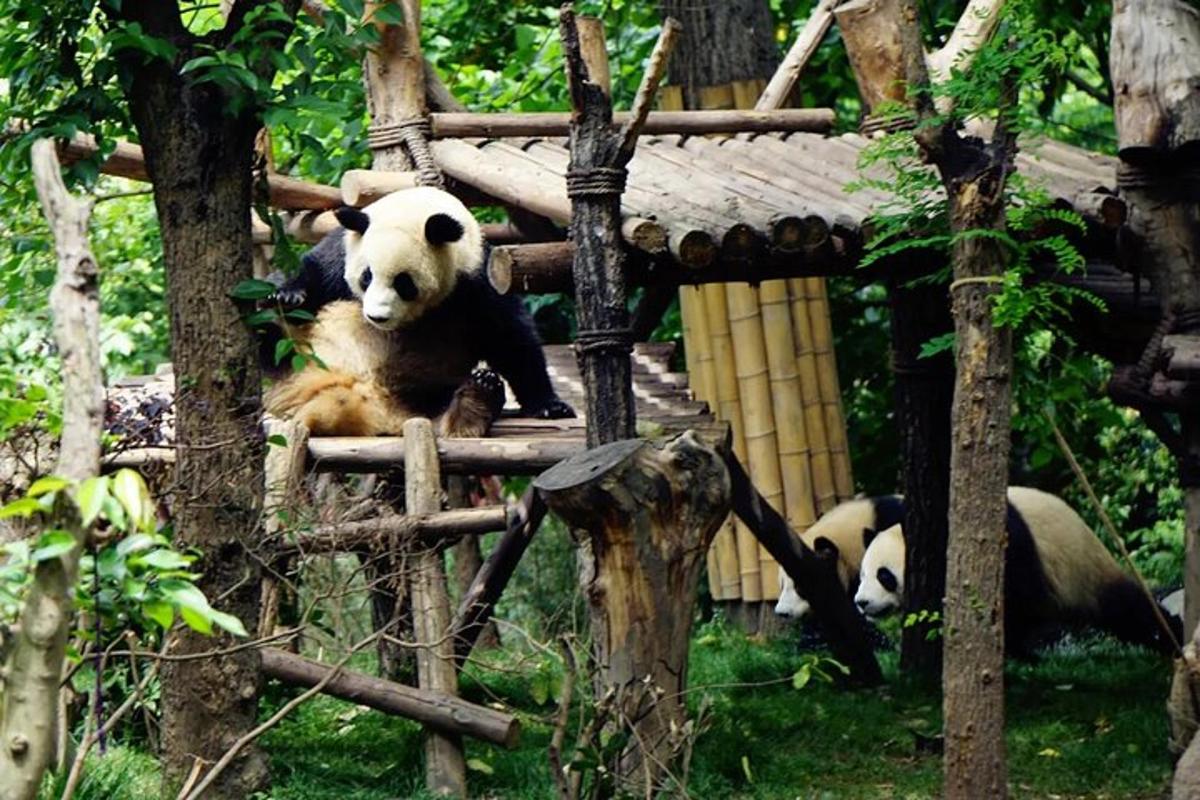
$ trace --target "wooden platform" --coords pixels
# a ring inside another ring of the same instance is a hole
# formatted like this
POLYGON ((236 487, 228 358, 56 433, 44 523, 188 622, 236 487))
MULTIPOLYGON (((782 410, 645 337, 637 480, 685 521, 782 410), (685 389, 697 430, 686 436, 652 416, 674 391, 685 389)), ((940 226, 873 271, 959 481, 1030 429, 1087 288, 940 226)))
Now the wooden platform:
MULTIPOLYGON (((584 449, 586 421, 581 417, 558 420, 541 420, 522 417, 510 393, 502 418, 497 421, 485 439, 443 439, 438 442, 443 471, 448 474, 534 474, 584 449)), ((638 343, 631 354, 639 430, 644 435, 664 435, 693 428, 713 438, 722 438, 725 425, 714 420, 705 403, 694 400, 684 373, 671 371, 670 362, 676 346, 672 343, 638 343)), ((173 462, 173 375, 163 369, 158 375, 122 379, 108 390, 109 404, 125 408, 121 428, 138 432, 143 440, 105 455, 106 468, 173 462), (141 418, 147 408, 157 413, 155 421, 141 418)), ((322 437, 310 439, 309 453, 313 468, 322 471, 371 472, 403 467, 403 437, 322 437)), ((545 347, 549 376, 559 396, 578 411, 583 408, 583 387, 571 345, 553 345, 545 347)))

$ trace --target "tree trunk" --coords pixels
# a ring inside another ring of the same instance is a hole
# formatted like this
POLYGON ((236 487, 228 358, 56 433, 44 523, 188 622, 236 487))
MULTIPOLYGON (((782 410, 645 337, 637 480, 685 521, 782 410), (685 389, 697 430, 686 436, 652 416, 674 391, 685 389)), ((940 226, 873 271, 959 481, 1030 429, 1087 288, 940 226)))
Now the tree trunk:
MULTIPOLYGON (((251 113, 229 114, 228 101, 211 83, 193 84, 169 68, 136 69, 128 96, 151 176, 162 237, 176 390, 176 494, 173 507, 177 545, 201 550, 199 586, 215 605, 241 619, 247 630, 257 630, 261 569, 249 551, 255 546, 263 497, 263 436, 259 424, 261 379, 254 340, 227 292, 252 275, 250 216, 252 150, 258 123, 251 113)), ((212 763, 255 724, 260 680, 257 650, 247 649, 226 656, 167 662, 163 666, 164 776, 168 787, 179 785, 197 759, 212 763)), ((267 759, 257 747, 248 747, 212 787, 212 797, 244 798, 264 786, 267 779, 267 759)), ((236 644, 229 635, 205 636, 185 628, 169 635, 169 653, 180 656, 236 644)))
POLYGON ((669 72, 671 83, 683 87, 686 107, 694 109, 703 107, 700 97, 700 88, 730 84, 735 81, 770 78, 778 64, 779 56, 774 34, 774 24, 769 5, 765 0, 727 0, 717 3, 698 3, 693 0, 660 0, 659 6, 663 17, 674 17, 683 24, 683 32, 672 60, 669 72))
MULTIPOLYGON (((905 613, 941 612, 945 590, 950 465, 951 407, 954 390, 954 363, 949 351, 930 358, 920 358, 921 349, 929 340, 954 330, 945 287, 923 283, 906 287, 900 277, 890 287, 892 315, 891 326, 897 428, 901 434, 902 489, 906 499, 905 530, 906 558, 905 613)), ((941 624, 926 620, 902 629, 901 668, 935 682, 942 676, 942 635, 927 635, 941 624)))
POLYGON ((590 450, 543 473, 534 483, 550 507, 571 526, 580 544, 580 571, 591 611, 591 628, 596 670, 594 681, 596 699, 614 690, 619 713, 635 733, 621 760, 620 773, 628 788, 649 796, 673 761, 686 718, 687 657, 695 591, 707 548, 730 508, 730 482, 720 454, 689 432, 663 443, 635 440, 621 441, 590 450))

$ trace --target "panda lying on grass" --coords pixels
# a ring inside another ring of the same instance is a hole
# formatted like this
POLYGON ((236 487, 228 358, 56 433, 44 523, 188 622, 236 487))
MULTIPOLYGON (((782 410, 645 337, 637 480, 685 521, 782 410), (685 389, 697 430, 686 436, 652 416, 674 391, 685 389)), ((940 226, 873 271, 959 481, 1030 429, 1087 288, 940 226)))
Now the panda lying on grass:
MULTIPOLYGON (((480 226, 462 203, 446 192, 428 187, 396 191, 361 210, 342 207, 335 214, 343 227, 328 236, 306 255, 300 273, 277 289, 274 299, 285 308, 303 308, 316 314, 315 321, 288 329, 300 353, 316 356, 302 370, 281 376, 265 395, 266 409, 277 416, 302 420, 314 435, 382 435, 399 433, 405 419, 417 415, 437 418, 443 436, 482 436, 503 407, 503 386, 492 370, 474 369, 482 359, 510 384, 525 415, 549 419, 574 416, 574 411, 553 392, 537 332, 519 297, 498 295, 483 273, 484 244, 480 226)), ((274 354, 274 341, 266 340, 263 353, 274 354)))
MULTIPOLYGON (((1065 627, 1096 627, 1124 640, 1170 653, 1171 646, 1158 621, 1151 601, 1136 582, 1126 575, 1086 523, 1061 499, 1033 488, 1009 487, 1004 597, 1006 652, 1026 656, 1045 637, 1065 627)), ((869 617, 881 617, 902 607, 905 582, 905 543, 901 525, 895 525, 877 534, 870 533, 861 565, 861 581, 855 596, 856 605, 869 617)))

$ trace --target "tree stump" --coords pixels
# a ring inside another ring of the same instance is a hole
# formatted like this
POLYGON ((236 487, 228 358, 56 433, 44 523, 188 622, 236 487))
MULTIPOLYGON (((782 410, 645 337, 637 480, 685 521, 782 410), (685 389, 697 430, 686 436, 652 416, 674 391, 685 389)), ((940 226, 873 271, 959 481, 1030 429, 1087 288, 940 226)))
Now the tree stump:
POLYGON ((626 440, 605 445, 567 460, 543 473, 534 484, 553 511, 571 526, 580 546, 580 576, 589 603, 596 670, 593 682, 597 698, 616 691, 620 721, 632 728, 630 743, 622 757, 619 777, 627 781, 646 780, 653 786, 673 759, 673 737, 686 723, 685 691, 688 649, 696 587, 707 548, 730 508, 730 480, 721 454, 690 431, 664 442, 626 440))

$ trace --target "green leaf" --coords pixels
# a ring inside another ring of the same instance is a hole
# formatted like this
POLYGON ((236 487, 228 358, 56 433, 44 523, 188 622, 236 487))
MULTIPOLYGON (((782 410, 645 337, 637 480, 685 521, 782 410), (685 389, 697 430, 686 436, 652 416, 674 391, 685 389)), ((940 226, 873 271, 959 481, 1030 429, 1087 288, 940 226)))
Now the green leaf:
POLYGON ((110 482, 108 476, 98 476, 85 479, 78 487, 75 498, 83 526, 89 526, 94 522, 101 512, 105 498, 109 496, 110 482))
POLYGON ((143 556, 139 556, 135 559, 131 559, 131 563, 138 563, 154 569, 162 570, 183 569, 189 566, 195 559, 166 548, 152 551, 143 556))
POLYGON ((196 631, 210 636, 212 632, 212 622, 208 616, 185 607, 179 607, 180 616, 187 626, 196 631))
POLYGON ((212 621, 217 625, 226 631, 236 636, 247 637, 248 634, 240 619, 233 615, 215 610, 211 610, 210 616, 212 621))
POLYGON ((112 490, 113 495, 127 512, 130 520, 137 527, 142 529, 152 527, 153 513, 153 506, 150 500, 149 491, 140 473, 128 468, 119 470, 113 477, 112 490))
POLYGON ((27 518, 42 510, 42 506, 33 498, 27 497, 23 497, 8 504, 0 508, 0 519, 17 516, 27 518))
POLYGON ((806 663, 799 668, 793 675, 792 684, 794 689, 799 690, 803 689, 810 681, 812 676, 811 664, 806 663))
POLYGON ((372 17, 372 21, 378 23, 394 25, 400 25, 404 24, 404 15, 402 9, 393 3, 389 3, 378 7, 372 17))
POLYGON ((276 434, 269 436, 266 440, 267 444, 273 446, 286 447, 288 444, 287 438, 280 434, 276 434))
POLYGON ((743 755, 740 760, 743 773, 748 783, 753 784, 754 780, 750 765, 749 756, 743 755))
POLYGON ((492 766, 478 758, 471 758, 466 761, 466 765, 468 769, 487 775, 495 774, 492 766))
POLYGON ((77 543, 73 535, 66 531, 58 530, 45 532, 38 540, 31 557, 34 562, 40 562, 60 557, 74 550, 77 543))
POLYGON ((154 545, 155 541, 155 537, 144 533, 138 533, 133 535, 126 537, 117 543, 115 550, 118 555, 125 556, 148 548, 154 545))
MULTIPOLYGON (((276 290, 275 284, 267 281, 255 279, 250 279, 238 283, 230 292, 230 296, 243 300, 259 300, 269 298, 276 290)), ((192 61, 198 61, 203 59, 195 59, 192 61)))
POLYGON ((158 600, 144 602, 141 607, 142 613, 148 618, 159 625, 162 629, 167 630, 173 624, 174 618, 174 611, 172 607, 169 603, 158 600))
POLYGON ((293 355, 291 361, 291 366, 293 371, 298 372, 304 369, 307 364, 308 360, 304 355, 298 353, 293 355))
POLYGON ((274 363, 277 365, 281 363, 286 356, 294 350, 295 344, 294 340, 287 338, 277 341, 274 352, 274 363))
POLYGON ((55 476, 45 476, 35 481, 26 492, 26 496, 33 498, 46 494, 56 492, 70 485, 70 482, 62 478, 55 476))

